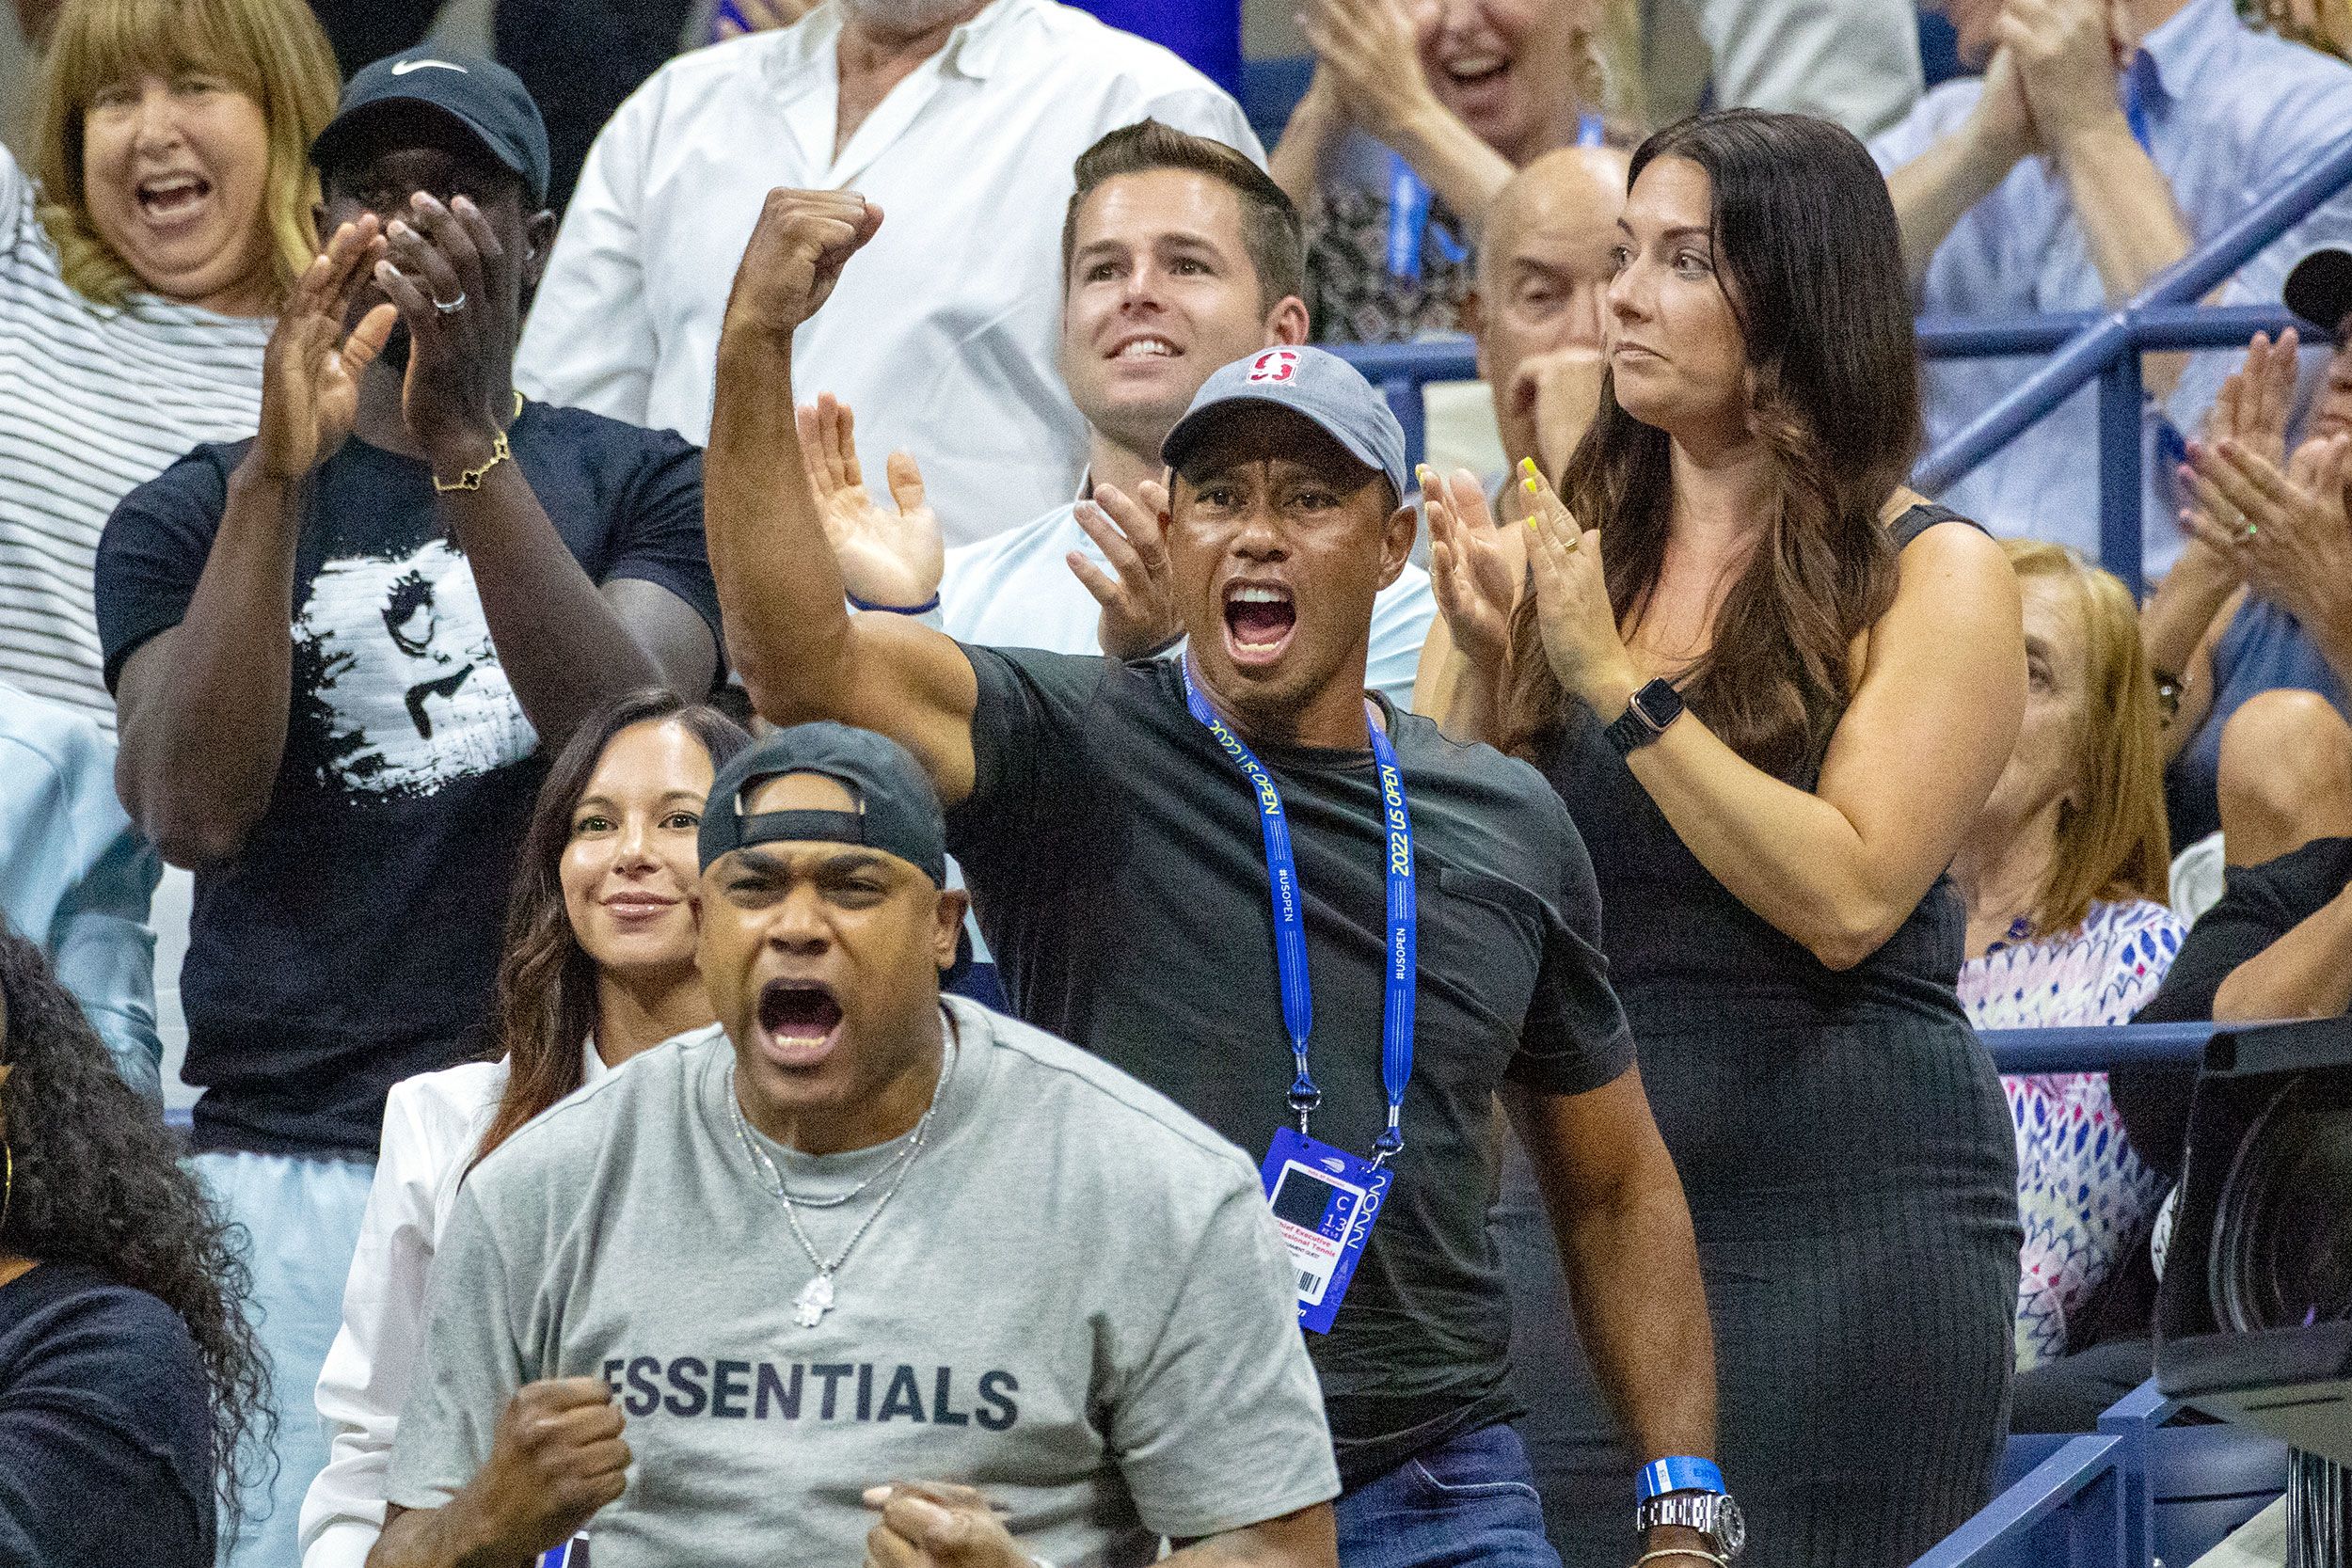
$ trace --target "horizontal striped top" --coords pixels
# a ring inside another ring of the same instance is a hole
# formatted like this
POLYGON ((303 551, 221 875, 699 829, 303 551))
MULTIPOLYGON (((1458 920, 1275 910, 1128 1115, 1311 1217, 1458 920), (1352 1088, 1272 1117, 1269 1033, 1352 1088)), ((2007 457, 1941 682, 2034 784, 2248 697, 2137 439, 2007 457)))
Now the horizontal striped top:
POLYGON ((57 254, 36 214, 36 186, 6 149, 0 147, 0 679, 92 716, 111 733, 115 711, 103 681, 93 603, 93 564, 101 531, 117 501, 201 442, 241 439, 258 429, 262 360, 271 321, 229 317, 140 293, 120 309, 99 308, 73 292, 61 277, 57 254))

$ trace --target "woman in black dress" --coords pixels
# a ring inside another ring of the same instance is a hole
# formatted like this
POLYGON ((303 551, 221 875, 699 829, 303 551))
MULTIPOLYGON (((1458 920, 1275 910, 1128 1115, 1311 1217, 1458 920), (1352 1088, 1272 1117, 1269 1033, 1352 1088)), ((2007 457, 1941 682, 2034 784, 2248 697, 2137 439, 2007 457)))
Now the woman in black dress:
MULTIPOLYGON (((1944 872, 2010 752, 2026 693, 2019 591, 1994 541, 1902 487, 1919 436, 1915 342, 1894 215, 1878 170, 1846 132, 1805 118, 1732 110, 1661 131, 1636 153, 1608 300, 1608 370, 1598 415, 1553 493, 1529 476, 1539 508, 1524 531, 1483 528, 1483 499, 1464 474, 1432 505, 1436 575, 1456 652, 1440 678, 1450 730, 1493 739, 1536 762, 1565 799, 1590 847, 1602 892, 1604 944, 1638 1044, 1646 1089, 1690 1199, 1717 1338, 1720 1464, 1751 1526, 1747 1563, 1791 1568, 1899 1568, 1984 1503, 2006 1426, 2019 1237, 2011 1134, 1996 1076, 1953 997, 1964 922, 1944 872)), ((1521 1389, 1552 1456, 1580 1462, 1548 1500, 1569 1561, 1622 1555, 1631 1509, 1630 1463, 1608 1449, 1606 1415, 1578 1376, 1521 1389)), ((1524 1223, 1502 1227, 1515 1279, 1552 1267, 1539 1234, 1524 1223)), ((1521 1330, 1565 1339, 1558 1314, 1521 1330)))

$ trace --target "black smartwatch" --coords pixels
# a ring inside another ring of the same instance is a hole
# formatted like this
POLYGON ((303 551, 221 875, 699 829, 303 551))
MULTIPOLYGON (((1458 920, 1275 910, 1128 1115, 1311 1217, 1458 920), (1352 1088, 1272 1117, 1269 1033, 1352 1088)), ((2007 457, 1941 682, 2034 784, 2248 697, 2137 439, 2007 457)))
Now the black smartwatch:
POLYGON ((1630 696, 1626 712, 1604 729, 1606 737, 1621 757, 1654 740, 1685 711, 1684 700, 1670 681, 1661 677, 1648 682, 1630 696))

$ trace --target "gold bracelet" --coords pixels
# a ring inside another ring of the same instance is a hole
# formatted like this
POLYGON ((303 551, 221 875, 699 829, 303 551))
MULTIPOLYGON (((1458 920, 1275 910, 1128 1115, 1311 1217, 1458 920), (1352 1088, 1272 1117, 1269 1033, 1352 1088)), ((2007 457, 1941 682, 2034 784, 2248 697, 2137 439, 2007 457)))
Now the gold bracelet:
POLYGON ((506 434, 502 430, 495 433, 490 457, 480 466, 463 471, 455 480, 445 482, 437 474, 431 476, 435 491, 442 493, 478 491, 487 473, 501 463, 511 459, 512 453, 506 434))

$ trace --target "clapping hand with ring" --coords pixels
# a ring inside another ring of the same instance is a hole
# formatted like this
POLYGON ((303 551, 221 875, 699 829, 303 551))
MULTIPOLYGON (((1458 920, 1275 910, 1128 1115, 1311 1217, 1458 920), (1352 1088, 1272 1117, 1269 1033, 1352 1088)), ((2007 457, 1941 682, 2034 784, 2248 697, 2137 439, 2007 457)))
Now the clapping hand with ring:
POLYGON ((520 315, 517 265, 475 201, 461 195, 447 202, 421 190, 412 197, 406 213, 386 225, 387 254, 375 268, 375 280, 399 311, 410 342, 402 400, 405 425, 437 477, 456 475, 489 462, 513 407, 512 363, 520 315))
POLYGON ((2192 446, 2185 478, 2199 506, 2188 521, 2205 547, 2229 553, 2250 589, 2313 627, 2336 625, 2352 608, 2352 517, 2347 516, 2345 484, 2352 476, 2352 436, 2337 436, 2305 441, 2282 471, 2268 458, 2235 439, 2192 446), (2215 519, 2238 518, 2234 529, 2215 519))
POLYGON ((1589 705, 1604 722, 1617 719, 1641 682, 1618 628, 1606 580, 1599 530, 1584 530, 1529 462, 1518 480, 1527 490, 1533 508, 1527 520, 1530 573, 1535 595, 1536 618, 1548 661, 1564 688, 1589 705))

